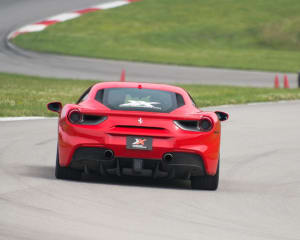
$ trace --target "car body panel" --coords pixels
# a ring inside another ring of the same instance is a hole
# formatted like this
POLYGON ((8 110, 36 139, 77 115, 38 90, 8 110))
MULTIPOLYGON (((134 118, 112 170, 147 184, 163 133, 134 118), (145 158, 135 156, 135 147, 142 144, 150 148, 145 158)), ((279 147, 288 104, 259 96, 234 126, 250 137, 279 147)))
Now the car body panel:
POLYGON ((167 85, 126 82, 107 82, 94 85, 89 92, 87 99, 77 104, 66 104, 59 113, 58 136, 58 140, 59 162, 62 167, 66 167, 70 166, 75 150, 84 147, 95 147, 111 149, 113 151, 115 158, 150 159, 162 160, 165 153, 172 152, 182 152, 196 154, 202 157, 206 175, 212 175, 216 174, 219 159, 220 145, 221 125, 217 115, 213 112, 205 112, 196 108, 193 103, 188 94, 181 88, 167 85), (161 90, 175 92, 181 95, 185 101, 185 105, 180 107, 169 113, 138 111, 130 111, 112 110, 94 99, 99 89, 116 87, 137 88, 144 88, 161 90), (214 123, 212 128, 209 132, 190 131, 182 129, 175 124, 174 121, 181 120, 199 120, 204 117, 208 118, 214 123), (105 116, 107 120, 95 125, 83 125, 71 123, 68 118, 68 113, 73 109, 77 109, 84 114, 100 116, 105 116), (126 144, 126 136, 141 137, 152 137, 152 150, 127 149, 126 144))

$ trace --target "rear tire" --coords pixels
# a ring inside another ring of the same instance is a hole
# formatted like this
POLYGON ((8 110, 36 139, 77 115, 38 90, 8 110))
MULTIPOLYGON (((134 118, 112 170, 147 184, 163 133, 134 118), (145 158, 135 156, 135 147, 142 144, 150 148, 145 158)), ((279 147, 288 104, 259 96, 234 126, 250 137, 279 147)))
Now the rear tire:
POLYGON ((72 169, 67 167, 61 167, 59 163, 59 154, 57 149, 56 162, 55 173, 55 177, 58 179, 77 180, 80 180, 81 178, 81 172, 77 170, 72 169))
POLYGON ((191 178, 191 185, 192 189, 207 190, 208 190, 212 191, 217 190, 219 181, 219 164, 220 160, 219 160, 216 174, 213 176, 208 175, 204 176, 195 176, 191 178))

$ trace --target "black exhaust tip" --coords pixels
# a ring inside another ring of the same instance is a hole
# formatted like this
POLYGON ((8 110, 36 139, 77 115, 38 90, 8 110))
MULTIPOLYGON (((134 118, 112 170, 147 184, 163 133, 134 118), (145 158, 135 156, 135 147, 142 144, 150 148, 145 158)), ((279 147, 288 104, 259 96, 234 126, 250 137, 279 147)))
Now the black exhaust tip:
POLYGON ((174 158, 173 154, 169 153, 168 153, 163 156, 163 160, 165 160, 167 162, 171 162, 174 158))
POLYGON ((114 155, 113 151, 111 150, 105 150, 104 155, 105 159, 109 159, 107 160, 113 159, 114 155))

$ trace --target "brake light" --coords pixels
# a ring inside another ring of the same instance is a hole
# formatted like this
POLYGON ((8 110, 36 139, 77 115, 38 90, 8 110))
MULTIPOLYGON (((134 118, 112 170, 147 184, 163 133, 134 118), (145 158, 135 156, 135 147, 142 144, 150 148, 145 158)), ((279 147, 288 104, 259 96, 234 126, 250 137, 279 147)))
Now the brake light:
POLYGON ((212 120, 209 118, 206 117, 204 118, 199 121, 198 122, 198 127, 200 131, 202 131, 206 132, 211 130, 213 126, 212 120))
POLYGON ((108 118, 105 116, 101 116, 88 114, 82 113, 77 109, 72 109, 68 114, 68 119, 72 124, 89 125, 96 125, 106 120, 108 118))
POLYGON ((83 116, 79 110, 78 109, 74 109, 70 111, 68 115, 68 118, 71 123, 76 124, 80 124, 83 120, 83 116))
POLYGON ((198 120, 178 120, 173 122, 180 128, 184 130, 191 131, 203 132, 207 132, 211 130, 213 128, 213 124, 212 120, 208 117, 203 117, 202 119, 198 120))

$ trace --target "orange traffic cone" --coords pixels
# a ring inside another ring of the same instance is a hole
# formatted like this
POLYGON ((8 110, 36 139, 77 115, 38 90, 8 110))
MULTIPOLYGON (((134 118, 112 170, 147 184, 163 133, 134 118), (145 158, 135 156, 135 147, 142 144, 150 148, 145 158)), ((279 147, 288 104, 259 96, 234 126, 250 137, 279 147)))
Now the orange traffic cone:
POLYGON ((279 84, 279 78, 277 73, 274 80, 274 88, 279 88, 280 87, 279 84))
POLYGON ((126 73, 124 68, 121 73, 120 81, 123 82, 125 82, 125 77, 126 73))
POLYGON ((288 77, 285 73, 284 78, 284 88, 290 88, 288 78, 288 77))

